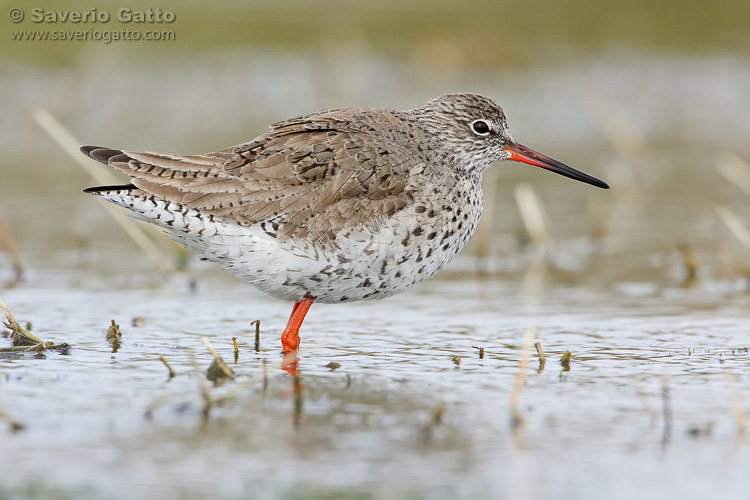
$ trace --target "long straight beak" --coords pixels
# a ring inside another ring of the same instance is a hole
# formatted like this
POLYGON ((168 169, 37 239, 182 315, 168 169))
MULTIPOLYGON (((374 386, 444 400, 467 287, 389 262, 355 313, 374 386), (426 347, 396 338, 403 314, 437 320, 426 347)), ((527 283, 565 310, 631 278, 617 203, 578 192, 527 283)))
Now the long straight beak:
POLYGON ((609 187, 605 182, 570 167, 558 161, 546 156, 518 143, 503 148, 510 153, 510 160, 521 162, 547 169, 558 174, 605 189, 609 189, 609 187))

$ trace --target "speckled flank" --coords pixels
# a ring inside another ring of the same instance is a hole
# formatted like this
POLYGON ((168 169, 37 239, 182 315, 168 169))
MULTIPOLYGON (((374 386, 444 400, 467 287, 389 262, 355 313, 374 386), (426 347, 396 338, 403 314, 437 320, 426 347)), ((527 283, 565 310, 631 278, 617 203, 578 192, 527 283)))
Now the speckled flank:
POLYGON ((341 231, 332 241, 317 245, 303 239, 282 240, 264 228, 270 224, 263 222, 249 227, 214 217, 150 195, 132 196, 129 189, 95 193, 101 197, 129 209, 134 217, 154 224, 166 230, 168 235, 203 258, 221 263, 223 267, 272 296, 293 301, 305 296, 314 296, 317 302, 332 303, 385 298, 401 292, 431 277, 460 251, 474 232, 481 212, 481 191, 473 202, 463 207, 454 207, 450 204, 428 208, 424 205, 412 206, 381 226, 377 232, 364 228, 341 231), (413 225, 419 219, 428 219, 430 226, 413 225))
POLYGON ((387 109, 349 108, 325 110, 274 124, 269 132, 247 143, 213 153, 192 156, 134 152, 90 146, 82 147, 83 153, 131 176, 131 185, 90 188, 85 190, 132 210, 134 216, 164 228, 171 237, 207 259, 220 262, 223 267, 272 296, 297 302, 306 297, 330 303, 382 298, 397 294, 434 275, 462 249, 475 231, 482 211, 481 175, 493 161, 511 158, 507 149, 514 145, 502 109, 490 99, 473 94, 451 94, 434 99, 422 107, 407 112, 387 109))

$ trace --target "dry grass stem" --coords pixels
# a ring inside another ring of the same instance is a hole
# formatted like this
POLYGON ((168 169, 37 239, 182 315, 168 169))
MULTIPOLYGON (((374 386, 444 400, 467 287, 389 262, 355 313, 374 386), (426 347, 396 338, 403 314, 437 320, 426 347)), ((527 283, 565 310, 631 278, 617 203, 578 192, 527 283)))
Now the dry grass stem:
POLYGON ((629 160, 638 158, 650 152, 650 147, 640 126, 630 115, 624 106, 612 99, 599 93, 595 89, 591 89, 589 101, 587 99, 588 108, 604 135, 622 157, 629 160))
POLYGON ((727 180, 735 185, 750 196, 750 165, 740 157, 732 153, 727 152, 720 155, 719 159, 715 166, 719 173, 723 175, 727 180))
MULTIPOLYGON (((70 345, 66 343, 62 343, 56 344, 50 341, 45 342, 29 332, 26 328, 21 327, 4 301, 0 297, 0 310, 8 321, 3 324, 11 330, 12 347, 4 348, 0 348, 0 352, 13 352, 17 353, 54 350, 60 353, 67 353, 70 349, 70 345)), ((30 323, 26 325, 30 328, 30 323)))
POLYGON ((678 247, 683 257, 685 272, 685 277, 683 281, 683 286, 686 288, 693 288, 697 284, 698 278, 699 260, 696 252, 689 244, 683 244, 678 247))
POLYGON ((446 411, 446 407, 444 403, 441 402, 433 411, 429 420, 421 431, 424 444, 428 444, 432 441, 434 432, 435 429, 442 424, 444 415, 446 411))
POLYGON ((640 402, 645 412, 648 414, 652 421, 655 421, 658 417, 658 412, 652 408, 648 401, 648 394, 644 391, 642 386, 638 377, 631 375, 629 379, 633 381, 632 386, 636 395, 640 402))
POLYGON ((12 432, 19 432, 25 429, 25 425, 21 422, 14 419, 9 415, 1 411, 0 412, 0 421, 6 421, 10 427, 12 432))
POLYGON ((540 342, 536 342, 534 345, 536 349, 539 356, 540 361, 542 364, 546 362, 546 358, 545 356, 540 342))
POLYGON ((44 344, 44 342, 24 328, 18 323, 10 310, 3 300, 4 299, 0 298, 0 310, 7 319, 5 326, 12 331, 12 339, 15 346, 26 344, 44 344))
POLYGON ((260 320, 255 320, 250 324, 252 325, 250 326, 255 325, 255 351, 259 353, 260 347, 260 320))
POLYGON ((730 400, 733 410, 739 434, 744 435, 747 425, 747 419, 745 411, 742 404, 741 398, 735 379, 729 371, 725 369, 723 372, 730 400))
POLYGON ((106 340, 111 343, 112 347, 112 352, 115 353, 119 350, 122 338, 122 334, 119 326, 112 318, 111 323, 108 329, 106 335, 106 340))
POLYGON ((202 335, 201 340, 206 347, 214 358, 214 362, 219 369, 224 375, 226 378, 233 379, 235 374, 232 371, 218 354, 212 346, 210 342, 207 337, 203 336, 202 335))
MULTIPOLYGON (((107 185, 120 184, 120 180, 105 169, 99 168, 92 162, 79 152, 79 148, 81 144, 59 121, 44 108, 36 108, 33 113, 33 117, 37 123, 72 159, 88 173, 97 184, 107 185)), ((135 220, 127 216, 115 206, 109 203, 103 203, 104 208, 162 272, 174 272, 174 266, 171 261, 161 250, 148 235, 147 230, 155 235, 159 233, 159 237, 163 237, 160 230, 155 227, 138 225, 135 220)))
POLYGON ((210 390, 204 381, 202 377, 198 376, 197 378, 199 386, 199 390, 201 397, 203 401, 203 406, 202 415, 204 423, 208 419, 211 410, 213 406, 213 402, 211 398, 210 390))
POLYGON ((78 164, 81 168, 87 172, 94 182, 104 185, 116 185, 121 183, 120 179, 109 170, 98 168, 95 163, 88 160, 80 152, 81 142, 76 138, 46 109, 41 107, 33 110, 32 115, 37 124, 78 164))
POLYGON ((550 250, 553 243, 551 235, 548 229, 548 217, 540 198, 536 193, 533 187, 528 183, 521 183, 515 187, 515 196, 525 228, 531 240, 540 248, 546 250, 550 250))
POLYGON ((237 363, 239 356, 239 351, 237 341, 237 337, 232 337, 232 339, 234 350, 234 358, 235 364, 237 363))
POLYGON ((525 381, 527 368, 530 357, 531 350, 537 331, 537 327, 527 327, 525 330, 524 340, 519 361, 517 374, 511 394, 510 403, 511 416, 513 428, 523 423, 524 420, 518 405, 520 397, 525 381))
POLYGON ((572 354, 569 350, 566 350, 561 358, 560 363, 563 368, 563 371, 569 371, 570 369, 570 362, 572 354))
POLYGON ((303 387, 301 383, 301 379, 299 375, 294 375, 294 380, 293 384, 294 390, 294 414, 293 418, 294 428, 299 427, 303 411, 304 402, 303 391, 303 387))
POLYGON ((540 342, 536 342, 534 345, 538 354, 539 358, 539 366, 537 372, 538 373, 542 373, 544 369, 546 363, 546 359, 540 342))
POLYGON ((2 248, 8 256, 12 268, 14 272, 14 278, 11 284, 19 283, 22 279, 24 270, 11 232, 4 219, 0 218, 0 248, 2 248))
POLYGON ((662 397, 663 409, 664 427, 663 431, 662 444, 667 444, 670 440, 672 425, 672 419, 671 398, 667 375, 663 374, 661 378, 662 382, 662 397))
POLYGON ((171 366, 163 355, 159 355, 159 360, 167 367, 169 374, 169 379, 170 379, 174 378, 176 374, 171 366))
POLYGON ((111 342, 119 341, 123 337, 119 326, 113 318, 106 334, 106 339, 111 342))
POLYGON ((268 378, 267 361, 264 357, 263 359, 263 393, 265 394, 267 390, 268 386, 268 378))
POLYGON ((730 209, 724 206, 716 206, 715 209, 720 217, 737 239, 748 249, 750 249, 750 232, 739 217, 730 209))

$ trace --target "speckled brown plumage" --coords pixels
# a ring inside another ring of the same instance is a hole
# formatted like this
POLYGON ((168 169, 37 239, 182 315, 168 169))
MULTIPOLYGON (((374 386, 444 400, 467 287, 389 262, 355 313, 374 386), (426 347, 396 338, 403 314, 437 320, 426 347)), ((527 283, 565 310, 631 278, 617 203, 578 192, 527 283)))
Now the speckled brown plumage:
MULTIPOLYGON (((132 176, 134 185, 141 191, 247 226, 269 220, 278 220, 281 238, 328 237, 345 228, 391 216, 413 201, 414 192, 424 174, 427 159, 412 155, 407 144, 390 143, 389 138, 372 132, 374 127, 403 126, 409 121, 397 122, 397 117, 374 115, 368 110, 334 110, 275 124, 271 131, 250 142, 224 150, 199 156, 187 156, 132 152, 104 149, 89 149, 90 156, 132 176)), ((406 124, 405 136, 420 140, 421 131, 406 124)))
POLYGON ((496 160, 508 159, 530 163, 603 188, 606 184, 514 142, 502 110, 493 100, 474 94, 448 94, 409 111, 363 108, 329 109, 279 122, 268 132, 244 144, 202 155, 143 153, 89 146, 82 147, 83 153, 132 177, 130 185, 89 188, 85 190, 131 209, 135 216, 166 228, 170 236, 274 296, 299 301, 341 302, 384 297, 400 292, 433 275, 462 248, 475 231, 482 209, 481 177, 486 168, 496 160))

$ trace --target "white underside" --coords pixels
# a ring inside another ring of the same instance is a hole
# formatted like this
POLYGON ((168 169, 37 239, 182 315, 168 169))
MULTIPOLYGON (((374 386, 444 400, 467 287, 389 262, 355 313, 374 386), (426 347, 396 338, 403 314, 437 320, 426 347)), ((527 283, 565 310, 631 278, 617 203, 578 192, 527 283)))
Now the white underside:
POLYGON ((316 245, 307 240, 295 239, 279 239, 267 233, 262 224, 242 226, 234 222, 205 216, 196 211, 156 198, 134 198, 125 190, 100 193, 100 197, 129 209, 133 217, 155 224, 167 230, 168 235, 203 258, 221 263, 223 268, 231 271, 247 282, 274 297, 294 301, 310 296, 318 302, 330 303, 383 298, 399 293, 432 276, 460 250, 453 245, 445 250, 433 243, 429 255, 426 247, 405 246, 401 242, 414 224, 408 218, 414 215, 403 214, 372 230, 362 227, 339 233, 333 241, 316 245))

